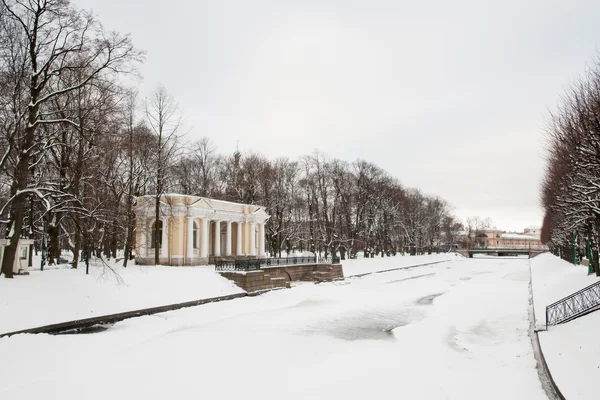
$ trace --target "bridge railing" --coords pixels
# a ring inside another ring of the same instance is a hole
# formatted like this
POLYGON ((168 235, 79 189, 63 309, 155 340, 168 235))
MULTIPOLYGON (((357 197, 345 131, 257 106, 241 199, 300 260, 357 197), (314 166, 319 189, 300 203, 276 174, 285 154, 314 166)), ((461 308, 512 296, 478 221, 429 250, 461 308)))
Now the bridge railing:
POLYGON ((600 281, 597 282, 553 303, 546 307, 546 326, 563 323, 584 315, 599 308, 600 308, 600 281))
POLYGON ((468 251, 475 252, 520 252, 527 253, 532 249, 526 248, 470 248, 472 249, 468 249, 468 251))
POLYGON ((340 257, 321 257, 317 258, 316 256, 299 256, 297 257, 267 258, 252 259, 220 260, 214 261, 216 271, 248 271, 257 270, 266 267, 286 266, 302 264, 336 264, 340 262, 340 257))

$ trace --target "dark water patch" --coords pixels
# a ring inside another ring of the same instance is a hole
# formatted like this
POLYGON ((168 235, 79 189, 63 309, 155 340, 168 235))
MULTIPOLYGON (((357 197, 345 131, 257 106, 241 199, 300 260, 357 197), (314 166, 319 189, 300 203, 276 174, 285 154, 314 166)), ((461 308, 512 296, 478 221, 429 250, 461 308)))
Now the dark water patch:
POLYGON ((386 325, 362 326, 352 326, 337 330, 333 332, 333 336, 339 339, 350 341, 359 340, 393 340, 394 336, 392 330, 400 326, 404 326, 409 324, 409 322, 402 321, 400 325, 396 326, 386 325))
POLYGON ((386 310, 379 310, 376 312, 348 316, 347 318, 334 320, 311 331, 315 333, 327 334, 336 338, 348 341, 363 340, 396 340, 392 330, 401 327, 406 326, 423 318, 423 315, 413 310, 396 311, 386 310))
POLYGON ((74 329, 53 333, 55 335, 64 335, 85 334, 90 334, 103 332, 111 328, 115 324, 97 324, 92 326, 74 329))
POLYGON ((445 293, 435 293, 437 294, 433 294, 426 296, 425 296, 417 300, 416 303, 420 305, 430 305, 432 304, 434 299, 444 294, 445 293))

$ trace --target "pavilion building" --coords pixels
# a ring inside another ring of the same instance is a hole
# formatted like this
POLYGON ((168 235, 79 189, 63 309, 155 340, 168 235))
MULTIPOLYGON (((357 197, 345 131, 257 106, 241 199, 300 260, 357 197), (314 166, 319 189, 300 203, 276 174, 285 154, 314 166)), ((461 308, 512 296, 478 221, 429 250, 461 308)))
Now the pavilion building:
POLYGON ((175 194, 166 194, 160 197, 160 219, 155 221, 155 196, 138 196, 135 207, 136 221, 136 263, 140 265, 154 265, 156 236, 160 250, 159 263, 163 265, 203 265, 216 258, 256 258, 265 256, 265 224, 269 217, 263 206, 235 203, 195 196, 175 194))

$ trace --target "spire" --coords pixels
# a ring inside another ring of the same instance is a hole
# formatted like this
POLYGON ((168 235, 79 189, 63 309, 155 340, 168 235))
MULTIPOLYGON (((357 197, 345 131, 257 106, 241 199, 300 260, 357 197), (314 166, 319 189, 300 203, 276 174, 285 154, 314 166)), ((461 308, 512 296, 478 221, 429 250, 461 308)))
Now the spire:
POLYGON ((239 151, 239 140, 237 140, 236 149, 236 150, 233 155, 234 156, 235 164, 236 167, 239 167, 239 159, 240 161, 241 154, 239 151))

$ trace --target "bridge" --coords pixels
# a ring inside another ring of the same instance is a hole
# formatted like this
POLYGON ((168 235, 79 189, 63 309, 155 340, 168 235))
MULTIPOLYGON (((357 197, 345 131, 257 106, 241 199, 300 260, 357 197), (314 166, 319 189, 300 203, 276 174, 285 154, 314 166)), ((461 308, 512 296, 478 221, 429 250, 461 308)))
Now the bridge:
POLYGON ((474 254, 486 254, 500 256, 508 256, 527 255, 531 258, 537 255, 549 251, 544 249, 515 248, 474 248, 470 249, 462 249, 456 251, 464 256, 472 259, 474 254))

